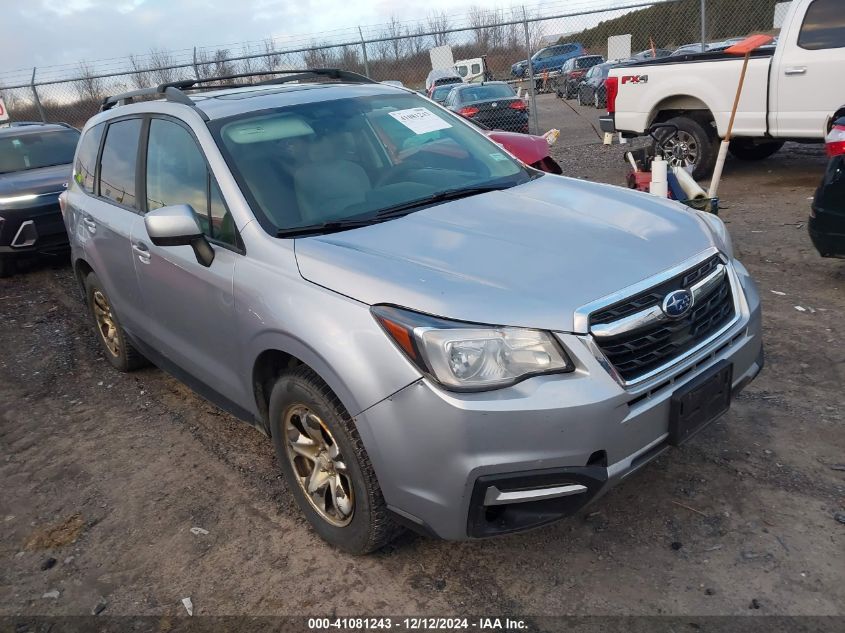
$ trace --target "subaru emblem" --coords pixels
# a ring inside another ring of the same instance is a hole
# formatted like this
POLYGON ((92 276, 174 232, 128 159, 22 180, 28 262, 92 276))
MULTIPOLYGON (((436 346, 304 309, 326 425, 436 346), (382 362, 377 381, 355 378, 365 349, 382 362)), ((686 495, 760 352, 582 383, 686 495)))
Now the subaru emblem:
POLYGON ((675 319, 683 317, 691 310, 693 303, 693 297, 691 291, 684 289, 680 289, 672 292, 665 296, 661 307, 663 312, 669 317, 675 319))

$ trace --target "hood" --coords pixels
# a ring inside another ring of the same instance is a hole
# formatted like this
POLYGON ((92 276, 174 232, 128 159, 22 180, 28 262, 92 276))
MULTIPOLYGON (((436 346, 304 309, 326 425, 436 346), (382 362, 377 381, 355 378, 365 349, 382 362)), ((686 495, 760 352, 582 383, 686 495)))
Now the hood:
POLYGON ((705 221, 681 205, 623 188, 546 175, 524 185, 442 204, 387 222, 333 234, 297 239, 294 249, 303 278, 368 304, 387 303, 442 317, 478 323, 573 331, 574 312, 580 307, 672 267, 715 244, 705 221))
POLYGON ((486 131, 485 134, 492 140, 503 147, 509 152, 525 163, 531 165, 549 156, 549 147, 548 143, 544 137, 519 133, 500 131, 486 131))
POLYGON ((68 164, 33 169, 0 174, 0 197, 17 195, 50 193, 63 191, 67 182, 71 179, 72 167, 69 163, 68 164))

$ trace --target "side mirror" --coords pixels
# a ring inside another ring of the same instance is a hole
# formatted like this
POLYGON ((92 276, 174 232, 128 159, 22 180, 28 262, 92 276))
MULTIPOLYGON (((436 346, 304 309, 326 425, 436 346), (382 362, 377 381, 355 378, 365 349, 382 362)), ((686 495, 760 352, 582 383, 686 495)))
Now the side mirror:
POLYGON ((163 207, 149 212, 143 217, 147 233, 154 246, 191 246, 199 263, 208 268, 214 260, 214 252, 201 230, 191 206, 186 204, 163 207))

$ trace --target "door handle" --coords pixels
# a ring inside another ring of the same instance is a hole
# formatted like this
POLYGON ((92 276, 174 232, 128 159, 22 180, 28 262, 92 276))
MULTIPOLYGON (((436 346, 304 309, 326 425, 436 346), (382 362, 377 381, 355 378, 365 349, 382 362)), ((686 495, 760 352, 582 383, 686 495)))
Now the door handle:
POLYGON ((87 216, 83 216, 82 221, 85 226, 92 235, 96 233, 97 226, 96 222, 87 216))
POLYGON ((793 66, 789 67, 786 67, 784 71, 786 75, 800 75, 805 74, 807 70, 807 66, 793 66))
POLYGON ((150 262, 151 254, 148 247, 142 242, 137 242, 132 244, 132 248, 138 257, 139 261, 145 264, 149 264, 150 262))

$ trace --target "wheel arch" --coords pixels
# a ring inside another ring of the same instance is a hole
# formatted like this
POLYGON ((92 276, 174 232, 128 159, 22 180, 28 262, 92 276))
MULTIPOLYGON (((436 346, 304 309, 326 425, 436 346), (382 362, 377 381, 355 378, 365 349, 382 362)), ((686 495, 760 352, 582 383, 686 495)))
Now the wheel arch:
POLYGON ((716 121, 711 109, 704 101, 697 97, 684 94, 680 94, 663 98, 655 106, 650 113, 648 121, 648 127, 655 123, 660 123, 679 116, 685 116, 695 119, 707 129, 711 127, 716 132, 716 121))
POLYGON ((84 258, 80 257, 73 262, 73 271, 80 288, 84 295, 85 284, 85 280, 89 274, 94 272, 93 267, 84 258))
POLYGON ((337 372, 333 369, 332 364, 313 349, 295 339, 291 339, 280 333, 267 333, 259 338, 252 354, 251 387, 258 419, 270 435, 269 400, 273 386, 280 375, 289 369, 304 366, 310 369, 327 384, 349 413, 353 417, 371 403, 361 403, 337 372))
POLYGON ((831 117, 828 120, 826 124, 825 131, 826 134, 831 131, 836 120, 840 118, 845 117, 845 104, 835 111, 831 117))

